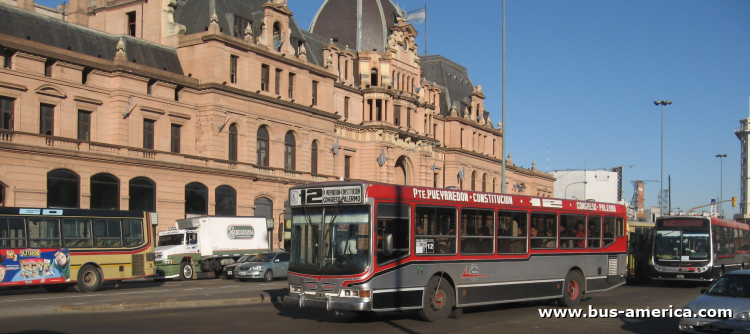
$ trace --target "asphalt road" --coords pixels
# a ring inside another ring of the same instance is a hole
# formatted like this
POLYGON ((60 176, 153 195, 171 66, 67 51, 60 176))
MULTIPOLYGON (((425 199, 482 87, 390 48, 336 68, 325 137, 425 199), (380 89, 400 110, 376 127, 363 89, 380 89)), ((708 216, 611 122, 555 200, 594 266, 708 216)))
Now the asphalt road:
MULTIPOLYGON (((103 291, 91 294, 72 292, 51 294, 38 290, 0 291, 0 332, 7 333, 261 333, 334 333, 345 332, 378 333, 384 332, 405 333, 499 332, 508 333, 677 333, 678 318, 628 318, 542 319, 539 314, 539 309, 560 308, 548 302, 534 302, 467 308, 462 319, 448 319, 435 323, 423 322, 414 312, 394 312, 369 316, 360 316, 349 313, 338 314, 318 309, 300 309, 273 302, 286 293, 286 280, 271 283, 227 281, 208 279, 198 281, 155 283, 131 283, 108 287, 103 291), (154 305, 153 300, 176 299, 195 303, 186 306, 154 305), (81 311, 64 305, 102 305, 106 311, 81 311), (145 305, 144 309, 118 310, 110 307, 119 305, 145 305), (225 301, 233 302, 230 306, 221 305, 225 301)), ((678 308, 699 295, 701 286, 664 287, 659 281, 643 285, 624 286, 605 292, 587 295, 578 307, 587 313, 589 306, 596 308, 667 308, 671 305, 678 308)))

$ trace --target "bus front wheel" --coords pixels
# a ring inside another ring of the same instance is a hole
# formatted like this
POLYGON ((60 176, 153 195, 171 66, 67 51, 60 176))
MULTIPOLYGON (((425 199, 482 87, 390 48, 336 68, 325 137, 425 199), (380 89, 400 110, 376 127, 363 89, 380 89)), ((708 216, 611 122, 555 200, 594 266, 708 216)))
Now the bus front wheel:
POLYGON ((426 285, 423 297, 423 303, 424 307, 419 312, 420 317, 426 321, 435 322, 447 318, 450 314, 455 304, 455 298, 453 288, 449 281, 439 276, 433 276, 426 285))
POLYGON ((583 292, 584 283, 583 278, 580 272, 576 271, 570 271, 567 276, 564 283, 563 288, 563 297, 559 298, 558 301, 559 305, 565 307, 572 307, 578 304, 582 298, 583 292))
POLYGON ((97 268, 91 265, 85 265, 79 270, 78 277, 78 281, 75 286, 75 289, 80 292, 92 292, 96 291, 101 287, 102 283, 102 277, 100 273, 97 268))

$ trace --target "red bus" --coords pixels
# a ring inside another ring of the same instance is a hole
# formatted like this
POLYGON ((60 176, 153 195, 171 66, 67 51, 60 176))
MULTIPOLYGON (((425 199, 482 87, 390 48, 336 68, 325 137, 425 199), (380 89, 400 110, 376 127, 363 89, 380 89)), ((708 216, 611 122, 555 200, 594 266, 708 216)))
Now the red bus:
POLYGON ((746 224, 714 217, 684 216, 672 216, 656 219, 656 236, 654 241, 652 263, 652 278, 657 280, 672 281, 712 281, 726 272, 747 268, 750 261, 750 227, 746 224))
POLYGON ((290 204, 292 208, 291 259, 288 279, 290 292, 284 301, 293 305, 359 312, 406 310, 418 310, 424 320, 435 321, 451 315, 459 316, 465 306, 533 300, 557 299, 562 306, 575 306, 585 293, 608 290, 625 283, 627 240, 625 233, 626 209, 623 205, 513 195, 354 182, 336 182, 298 186, 290 189, 290 204))

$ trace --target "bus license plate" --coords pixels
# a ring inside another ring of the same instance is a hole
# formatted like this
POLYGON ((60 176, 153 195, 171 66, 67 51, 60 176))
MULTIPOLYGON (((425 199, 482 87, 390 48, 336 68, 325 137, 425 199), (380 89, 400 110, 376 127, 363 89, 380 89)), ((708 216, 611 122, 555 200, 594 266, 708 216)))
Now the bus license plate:
POLYGON ((233 271, 228 271, 227 273, 230 275, 234 274, 233 273, 233 271))
POLYGON ((319 299, 325 299, 325 293, 323 292, 317 292, 316 294, 316 298, 319 299))
POLYGON ((684 279, 684 275, 676 275, 676 278, 680 279, 684 279))

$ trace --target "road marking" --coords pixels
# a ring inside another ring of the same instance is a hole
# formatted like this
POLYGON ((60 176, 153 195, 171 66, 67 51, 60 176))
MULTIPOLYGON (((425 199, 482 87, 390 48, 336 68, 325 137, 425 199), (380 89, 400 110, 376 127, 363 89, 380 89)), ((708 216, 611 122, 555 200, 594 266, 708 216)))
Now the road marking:
POLYGON ((199 290, 204 288, 193 288, 189 289, 182 289, 186 291, 191 290, 199 290))
POLYGON ((69 298, 77 298, 100 297, 105 297, 113 295, 141 294, 146 293, 154 293, 167 292, 171 290, 156 290, 154 291, 133 292, 113 293, 109 294, 89 295, 72 295, 56 297, 31 298, 21 299, 16 299, 0 300, 0 302, 14 302, 23 301, 44 300, 60 299, 69 298))
POLYGON ((265 283, 263 284, 258 284, 261 285, 272 285, 275 283, 265 283))
POLYGON ((221 289, 226 288, 236 288, 240 286, 225 286, 220 288, 223 288, 221 289))

